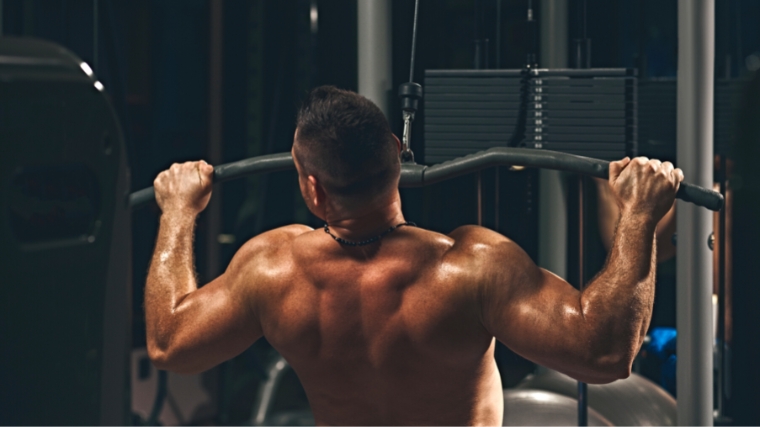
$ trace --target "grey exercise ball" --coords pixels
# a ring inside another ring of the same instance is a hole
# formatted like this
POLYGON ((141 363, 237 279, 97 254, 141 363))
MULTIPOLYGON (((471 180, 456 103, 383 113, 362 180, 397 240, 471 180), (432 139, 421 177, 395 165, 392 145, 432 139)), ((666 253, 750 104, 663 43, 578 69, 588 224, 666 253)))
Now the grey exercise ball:
MULTIPOLYGON (((507 426, 533 425, 544 426, 559 426, 578 425, 577 400, 560 394, 542 390, 518 389, 505 389, 504 394, 504 417, 502 425, 507 426)), ((613 424, 593 409, 589 408, 588 413, 588 426, 612 426, 613 424)))
MULTIPOLYGON (((675 399, 663 389, 654 383, 637 374, 631 374, 630 378, 603 385, 588 385, 588 397, 589 413, 592 408, 615 425, 642 426, 658 425, 663 426, 675 426, 677 413, 675 399)), ((517 385, 516 389, 530 389, 551 391, 575 399, 577 398, 577 381, 556 371, 548 370, 539 374, 531 375, 517 385)))

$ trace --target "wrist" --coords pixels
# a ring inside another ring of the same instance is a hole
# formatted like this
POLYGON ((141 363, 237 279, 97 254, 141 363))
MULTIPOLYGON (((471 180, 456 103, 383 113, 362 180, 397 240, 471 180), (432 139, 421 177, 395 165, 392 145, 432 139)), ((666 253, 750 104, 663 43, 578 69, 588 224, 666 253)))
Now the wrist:
POLYGON ((163 211, 160 218, 161 223, 168 223, 180 225, 194 225, 197 217, 197 214, 189 210, 175 209, 163 211))
POLYGON ((653 233, 655 232, 658 221, 651 213, 634 211, 627 209, 621 211, 618 228, 619 227, 624 224, 629 224, 634 227, 642 229, 644 231, 653 233))

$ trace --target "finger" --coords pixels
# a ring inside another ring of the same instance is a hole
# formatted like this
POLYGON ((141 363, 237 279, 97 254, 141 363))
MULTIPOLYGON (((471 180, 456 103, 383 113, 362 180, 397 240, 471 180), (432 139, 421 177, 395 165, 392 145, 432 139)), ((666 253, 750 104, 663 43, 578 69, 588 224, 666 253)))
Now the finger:
POLYGON ((657 172, 660 168, 662 164, 662 163, 660 160, 656 159, 650 159, 648 163, 651 168, 652 166, 653 171, 657 172))
POLYGON ((629 157, 625 157, 623 160, 610 162, 609 167, 609 175, 611 181, 615 181, 625 167, 629 164, 631 159, 629 157))
POLYGON ((642 166, 647 165, 649 162, 649 158, 641 156, 634 159, 635 162, 642 166))
POLYGON ((674 165, 671 162, 667 161, 663 163, 662 162, 661 171, 664 173, 668 176, 671 176, 674 169, 674 165))
POLYGON ((676 188, 675 186, 676 192, 677 192, 680 187, 680 183, 684 180, 684 176, 683 172, 680 168, 676 168, 673 173, 675 176, 675 180, 676 188))
POLYGON ((213 166, 209 164, 205 161, 201 160, 200 163, 201 172, 208 176, 210 178, 212 178, 214 170, 213 166))

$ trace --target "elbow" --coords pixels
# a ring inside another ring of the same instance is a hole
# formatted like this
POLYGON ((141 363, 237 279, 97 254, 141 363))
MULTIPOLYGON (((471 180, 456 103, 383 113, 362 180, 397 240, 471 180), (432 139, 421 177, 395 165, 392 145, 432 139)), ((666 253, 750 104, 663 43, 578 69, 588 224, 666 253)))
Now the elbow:
POLYGON ((161 347, 155 343, 148 341, 147 351, 149 358, 154 366, 155 367, 160 370, 171 370, 171 361, 170 354, 166 349, 161 347))
POLYGON ((189 375, 201 373, 204 369, 189 364, 179 355, 177 351, 170 348, 163 348, 155 344, 149 343, 147 348, 149 358, 156 369, 173 372, 178 374, 189 375))
POLYGON ((633 359, 629 354, 606 354, 596 358, 594 365, 596 369, 594 377, 585 382, 592 384, 607 384, 612 382, 630 377, 632 371, 633 359))

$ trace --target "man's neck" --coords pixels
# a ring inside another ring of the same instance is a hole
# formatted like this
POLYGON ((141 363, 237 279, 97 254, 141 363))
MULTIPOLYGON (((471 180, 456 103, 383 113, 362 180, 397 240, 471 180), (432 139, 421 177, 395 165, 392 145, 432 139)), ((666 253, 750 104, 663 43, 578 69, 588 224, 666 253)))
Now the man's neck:
POLYGON ((355 213, 351 212, 341 212, 328 210, 325 214, 325 219, 332 233, 342 238, 349 240, 360 240, 369 238, 381 233, 391 227, 399 224, 405 222, 398 193, 393 197, 380 204, 368 209, 364 209, 355 213))

